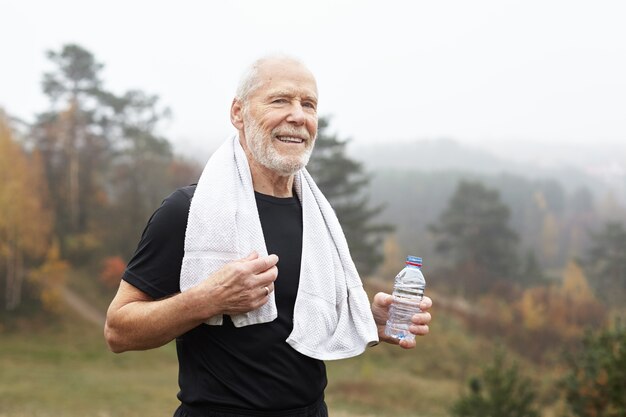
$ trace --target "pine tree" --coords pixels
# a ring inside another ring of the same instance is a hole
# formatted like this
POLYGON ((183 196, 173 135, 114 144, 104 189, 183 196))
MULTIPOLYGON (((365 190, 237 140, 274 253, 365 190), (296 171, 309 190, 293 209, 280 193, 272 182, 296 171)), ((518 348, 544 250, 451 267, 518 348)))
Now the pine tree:
POLYGON ((39 115, 31 133, 34 147, 42 153, 56 220, 55 230, 60 242, 62 256, 76 264, 84 264, 98 251, 128 255, 133 246, 132 242, 155 205, 170 191, 169 169, 174 160, 170 143, 156 133, 157 124, 169 115, 169 109, 160 107, 158 97, 135 89, 118 95, 106 90, 100 74, 104 66, 90 52, 78 45, 68 44, 56 51, 48 51, 48 57, 55 66, 53 71, 44 74, 42 86, 50 101, 50 111, 39 115), (109 227, 112 216, 119 219, 117 228, 109 227))
POLYGON ((578 353, 567 357, 570 368, 569 372, 562 381, 567 403, 572 415, 579 417, 594 417, 598 416, 611 417, 626 417, 626 330, 618 327, 615 331, 606 330, 594 335, 589 333, 584 340, 582 348, 578 353))
POLYGON ((535 404, 537 394, 532 381, 520 374, 517 364, 506 365, 504 354, 501 350, 496 353, 493 362, 485 367, 481 377, 475 377, 469 383, 470 392, 455 402, 451 409, 453 417, 540 417, 535 404))
POLYGON ((107 92, 102 92, 99 97, 103 106, 112 109, 106 120, 107 133, 114 145, 108 170, 105 177, 110 187, 108 194, 110 209, 104 216, 116 216, 120 228, 107 232, 110 247, 117 249, 116 253, 129 256, 134 248, 134 239, 128 239, 129 234, 138 235, 155 206, 171 191, 172 185, 169 179, 169 168, 175 161, 171 145, 167 139, 157 134, 157 126, 165 118, 169 117, 169 109, 158 106, 158 97, 136 90, 131 90, 120 96, 107 92))
POLYGON ((348 157, 345 149, 348 141, 339 139, 336 135, 328 133, 328 120, 320 117, 315 149, 307 167, 317 184, 329 201, 334 209, 345 233, 353 259, 360 273, 364 275, 371 274, 383 260, 383 243, 384 235, 392 229, 389 225, 376 223, 375 219, 382 210, 381 206, 372 207, 366 191, 370 179, 364 171, 362 164, 348 157))
POLYGON ((458 271, 458 276, 464 279, 459 284, 464 295, 474 295, 485 292, 496 280, 512 280, 517 278, 518 272, 517 246, 518 238, 515 232, 508 225, 510 214, 509 208, 501 202, 497 191, 488 189, 482 184, 461 181, 447 208, 441 215, 437 223, 429 226, 437 241, 435 251, 449 256, 458 271))
POLYGON ((42 89, 51 101, 49 111, 39 115, 32 133, 36 147, 42 152, 57 222, 55 231, 63 236, 85 232, 90 221, 91 209, 97 205, 98 170, 103 170, 110 142, 99 124, 101 106, 98 97, 102 90, 102 83, 100 73, 103 67, 90 52, 75 44, 66 44, 58 51, 47 51, 47 57, 55 66, 54 71, 43 74, 42 89))
POLYGON ((603 230, 597 233, 591 233, 593 245, 589 252, 589 256, 587 262, 591 284, 597 295, 612 305, 618 306, 623 304, 624 297, 626 297, 626 230, 622 224, 614 222, 606 224, 603 230))

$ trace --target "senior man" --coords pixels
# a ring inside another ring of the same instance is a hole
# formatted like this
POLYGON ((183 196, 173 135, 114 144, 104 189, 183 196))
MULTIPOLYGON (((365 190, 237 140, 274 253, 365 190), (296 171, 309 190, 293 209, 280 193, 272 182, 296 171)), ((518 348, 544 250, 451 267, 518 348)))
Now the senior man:
MULTIPOLYGON (((314 76, 302 63, 290 57, 275 56, 259 59, 244 73, 231 106, 230 119, 237 132, 210 157, 197 185, 181 188, 166 198, 149 220, 108 311, 104 335, 112 352, 157 348, 175 339, 179 362, 180 405, 174 416, 223 417, 255 416, 318 417, 329 415, 323 397, 327 381, 324 360, 339 359, 357 355, 380 340, 408 349, 415 346, 415 341, 398 341, 384 336, 384 326, 392 296, 379 292, 370 305, 350 256, 345 238, 333 210, 305 169, 316 140, 318 93, 314 76)), ((425 297, 410 329, 416 335, 428 334, 430 299, 425 297)))

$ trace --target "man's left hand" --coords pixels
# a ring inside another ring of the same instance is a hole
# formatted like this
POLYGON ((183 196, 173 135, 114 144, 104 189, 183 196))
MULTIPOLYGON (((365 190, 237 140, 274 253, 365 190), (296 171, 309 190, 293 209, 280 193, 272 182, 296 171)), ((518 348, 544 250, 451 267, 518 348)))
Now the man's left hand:
MULTIPOLYGON (((380 341, 398 345, 405 349, 410 349, 416 346, 415 340, 410 341, 406 340, 399 341, 384 334, 385 326, 388 318, 389 308, 393 301, 393 296, 386 293, 380 292, 375 295, 371 308, 378 329, 378 333, 380 341)), ((409 327, 409 331, 415 335, 422 336, 429 333, 429 324, 431 320, 431 316, 428 311, 432 305, 432 301, 429 297, 424 296, 420 304, 420 309, 423 311, 412 316, 412 323, 409 327)))

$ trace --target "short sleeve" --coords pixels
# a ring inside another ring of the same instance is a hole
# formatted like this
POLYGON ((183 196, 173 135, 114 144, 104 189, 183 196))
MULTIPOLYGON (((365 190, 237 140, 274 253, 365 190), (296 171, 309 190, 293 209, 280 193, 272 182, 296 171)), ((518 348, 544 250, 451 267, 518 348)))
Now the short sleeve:
POLYGON ((184 254, 184 241, 189 210, 191 199, 195 190, 195 184, 177 190, 166 198, 150 218, 143 232, 136 250, 129 262, 123 276, 124 280, 155 299, 162 298, 180 292, 179 281, 181 267, 184 254))

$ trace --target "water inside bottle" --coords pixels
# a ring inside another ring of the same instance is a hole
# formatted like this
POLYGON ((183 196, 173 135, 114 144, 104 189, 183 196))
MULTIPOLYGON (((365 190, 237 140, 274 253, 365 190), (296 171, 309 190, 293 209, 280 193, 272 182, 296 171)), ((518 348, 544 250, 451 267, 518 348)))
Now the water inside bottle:
POLYGON ((411 317, 415 314, 421 311, 419 305, 423 297, 424 289, 413 286, 405 285, 396 285, 393 292, 394 301, 390 311, 390 317, 387 323, 386 334, 400 340, 405 339, 410 340, 414 340, 414 335, 408 331, 411 321, 411 317))

